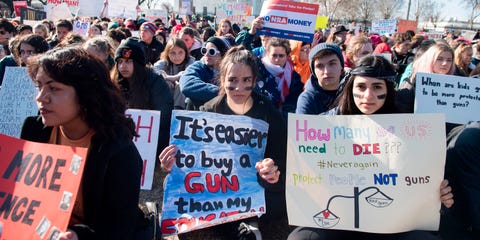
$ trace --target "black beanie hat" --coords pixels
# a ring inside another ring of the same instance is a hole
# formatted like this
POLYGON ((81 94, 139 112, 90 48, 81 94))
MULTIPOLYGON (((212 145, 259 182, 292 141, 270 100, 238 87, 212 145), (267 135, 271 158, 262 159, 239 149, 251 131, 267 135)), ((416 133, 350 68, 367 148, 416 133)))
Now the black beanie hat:
POLYGON ((147 65, 146 64, 146 61, 144 45, 139 38, 133 37, 129 37, 121 42, 115 53, 115 61, 116 61, 120 58, 131 59, 135 62, 143 66, 147 65))
POLYGON ((312 74, 316 77, 315 74, 315 68, 314 64, 315 64, 313 59, 316 54, 320 52, 325 50, 329 50, 336 54, 338 56, 342 69, 344 66, 344 61, 342 52, 338 45, 333 43, 322 43, 318 44, 313 48, 311 50, 308 57, 310 62, 310 69, 312 74))
POLYGON ((217 37, 213 36, 213 37, 208 38, 205 44, 209 42, 213 43, 221 53, 221 56, 224 56, 226 52, 231 48, 230 44, 226 38, 222 37, 217 37))

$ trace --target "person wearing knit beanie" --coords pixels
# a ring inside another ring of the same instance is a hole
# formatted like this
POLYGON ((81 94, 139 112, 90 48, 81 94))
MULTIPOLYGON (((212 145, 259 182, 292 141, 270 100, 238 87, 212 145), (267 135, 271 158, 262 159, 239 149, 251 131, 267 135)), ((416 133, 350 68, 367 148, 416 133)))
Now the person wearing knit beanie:
POLYGON ((161 52, 163 52, 164 48, 164 45, 158 41, 155 37, 155 34, 158 29, 158 27, 153 23, 149 22, 145 22, 141 25, 140 30, 140 34, 139 34, 141 39, 145 44, 146 48, 145 49, 145 53, 147 61, 153 65, 155 62, 159 60, 161 52))
POLYGON ((224 37, 214 37, 216 36, 206 39, 208 40, 204 43, 213 43, 217 49, 218 50, 220 51, 222 57, 224 56, 227 51, 231 48, 230 42, 224 37))
POLYGON ((130 37, 122 41, 117 49, 115 53, 115 60, 117 63, 120 58, 125 59, 131 59, 136 63, 137 63, 142 66, 146 65, 146 61, 144 48, 144 44, 138 38, 134 37, 130 37))
POLYGON ((338 45, 331 43, 320 43, 310 50, 309 56, 311 75, 305 86, 305 90, 301 94, 298 99, 296 113, 305 114, 311 114, 318 115, 334 107, 334 102, 341 90, 341 80, 344 74, 344 61, 342 53, 338 45))
POLYGON ((155 33, 158 29, 158 27, 153 23, 149 22, 145 22, 141 25, 140 29, 141 31, 145 30, 149 31, 152 35, 155 35, 155 33))

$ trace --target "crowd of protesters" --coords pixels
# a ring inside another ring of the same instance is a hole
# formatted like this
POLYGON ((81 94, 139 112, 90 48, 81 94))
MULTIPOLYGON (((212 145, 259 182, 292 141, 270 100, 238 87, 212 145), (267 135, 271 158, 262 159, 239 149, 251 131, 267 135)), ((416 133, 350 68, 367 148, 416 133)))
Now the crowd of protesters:
MULTIPOLYGON (((80 200, 76 202, 68 230, 58 239, 141 239, 135 232, 137 220, 140 166, 138 153, 128 139, 133 136, 131 123, 120 114, 127 108, 161 110, 160 138, 157 151, 159 158, 155 171, 171 171, 178 147, 168 144, 171 110, 178 109, 214 112, 249 116, 253 118, 267 119, 276 130, 270 129, 265 158, 257 167, 260 185, 266 188, 267 214, 256 221, 238 221, 217 229, 227 239, 258 239, 262 233, 267 240, 269 225, 282 224, 288 228, 285 206, 286 127, 288 113, 346 115, 350 114, 413 113, 416 73, 423 72, 450 75, 478 77, 480 73, 480 45, 447 31, 444 38, 436 39, 411 31, 382 35, 365 31, 353 31, 342 25, 316 30, 312 43, 255 34, 264 26, 263 18, 257 17, 248 28, 222 18, 217 25, 205 18, 191 18, 186 14, 181 20, 173 13, 166 23, 158 19, 152 22, 145 19, 91 18, 87 34, 83 35, 73 32, 73 19, 45 20, 34 26, 25 25, 15 20, 0 19, 0 87, 7 66, 25 66, 39 91, 36 99, 41 118, 29 118, 23 126, 22 137, 28 140, 96 149, 101 148, 97 152, 89 151, 87 166, 82 180, 80 200), (376 106, 373 110, 355 107, 358 81, 365 86, 361 96, 376 106), (117 204, 108 204, 112 199, 130 196, 117 204), (105 174, 95 173, 97 163, 105 174), (106 216, 112 212, 126 213, 116 216, 106 216), (368 68, 380 70, 376 72, 361 71, 368 68), (237 98, 233 93, 241 93, 244 98, 237 98), (68 97, 66 102, 61 100, 62 94, 68 97), (369 81, 377 81, 374 89, 369 81), (90 101, 105 102, 105 106, 90 101), (121 189, 113 183, 122 183, 121 189), (127 180, 118 176, 130 176, 127 180)), ((423 239, 480 239, 480 190, 477 183, 480 179, 480 144, 477 140, 480 128, 478 122, 457 127, 448 133, 449 137, 445 180, 439 188, 439 196, 443 205, 441 231, 415 233, 423 239)), ((345 236, 361 239, 353 233, 325 232, 313 229, 296 229, 288 238, 288 232, 280 239, 340 239, 345 236)), ((408 239, 409 234, 390 236, 367 234, 364 239, 408 239)), ((181 239, 198 239, 189 234, 181 235, 181 239)), ((160 196, 153 196, 151 200, 161 201, 160 196)), ((164 179, 155 179, 159 187, 164 179)))

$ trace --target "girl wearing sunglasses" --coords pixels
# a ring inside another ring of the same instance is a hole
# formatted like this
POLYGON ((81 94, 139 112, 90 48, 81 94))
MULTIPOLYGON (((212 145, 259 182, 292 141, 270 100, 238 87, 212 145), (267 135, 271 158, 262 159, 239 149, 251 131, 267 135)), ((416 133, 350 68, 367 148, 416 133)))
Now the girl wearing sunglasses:
POLYGON ((200 60, 193 63, 186 69, 180 79, 180 89, 187 99, 187 110, 198 110, 199 106, 203 105, 204 103, 218 95, 218 76, 220 63, 224 55, 231 46, 227 39, 223 37, 210 37, 200 51, 204 55, 200 60))

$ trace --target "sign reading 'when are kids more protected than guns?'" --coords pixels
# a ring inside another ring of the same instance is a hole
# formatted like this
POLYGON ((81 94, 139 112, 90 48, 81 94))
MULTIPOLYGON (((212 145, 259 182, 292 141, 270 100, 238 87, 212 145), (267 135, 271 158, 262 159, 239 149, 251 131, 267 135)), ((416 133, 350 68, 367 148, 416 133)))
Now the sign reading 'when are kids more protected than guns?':
POLYGON ((319 116, 290 114, 288 121, 288 139, 286 185, 286 194, 289 223, 293 225, 330 229, 335 229, 381 233, 394 233, 415 230, 438 230, 441 203, 439 191, 444 172, 445 154, 445 126, 443 114, 407 114, 319 116))
POLYGON ((268 136, 268 124, 261 120, 243 116, 224 115, 215 113, 173 110, 172 117, 170 143, 176 145, 180 150, 177 154, 176 161, 165 181, 166 190, 164 195, 161 224, 163 234, 167 235, 181 233, 254 216, 258 216, 265 213, 265 202, 264 189, 258 183, 255 163, 263 159, 268 136))

